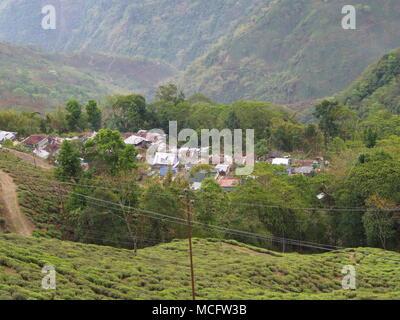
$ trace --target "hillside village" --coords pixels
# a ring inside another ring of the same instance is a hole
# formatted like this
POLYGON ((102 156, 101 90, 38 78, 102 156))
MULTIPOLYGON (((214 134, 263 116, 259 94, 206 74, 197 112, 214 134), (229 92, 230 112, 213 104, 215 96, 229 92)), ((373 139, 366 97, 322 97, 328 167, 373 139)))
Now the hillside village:
MULTIPOLYGON (((174 177, 179 174, 182 174, 189 180, 192 190, 200 190, 202 181, 208 177, 213 177, 223 189, 229 191, 235 188, 240 183, 243 178, 235 177, 234 171, 237 166, 245 165, 250 157, 249 155, 240 157, 234 156, 233 159, 222 155, 219 164, 214 164, 205 170, 199 170, 193 173, 191 170, 197 165, 201 164, 200 155, 204 152, 209 152, 208 148, 205 150, 201 148, 191 148, 183 147, 173 150, 163 141, 167 141, 167 135, 150 132, 146 130, 140 130, 135 133, 130 132, 120 134, 126 145, 133 145, 138 152, 137 161, 149 164, 145 173, 148 176, 158 175, 163 178, 170 173, 174 177), (154 156, 150 163, 146 160, 146 153, 151 147, 155 152, 154 156), (185 158, 184 164, 180 159, 185 158)), ((75 142, 79 141, 84 143, 96 136, 98 132, 84 132, 70 138, 65 138, 40 134, 34 134, 21 139, 17 139, 18 133, 3 131, 0 130, 0 143, 28 152, 51 163, 55 163, 63 141, 71 141, 75 142)), ((256 160, 256 162, 264 161, 273 165, 284 167, 288 175, 314 175, 319 173, 321 168, 327 166, 328 162, 319 157, 312 159, 293 159, 289 156, 279 157, 280 153, 274 152, 261 157, 266 160, 256 160)), ((81 165, 84 170, 89 170, 90 166, 89 162, 81 157, 81 165)), ((211 164, 213 156, 209 155, 211 164)), ((256 158, 254 154, 252 157, 256 158)))

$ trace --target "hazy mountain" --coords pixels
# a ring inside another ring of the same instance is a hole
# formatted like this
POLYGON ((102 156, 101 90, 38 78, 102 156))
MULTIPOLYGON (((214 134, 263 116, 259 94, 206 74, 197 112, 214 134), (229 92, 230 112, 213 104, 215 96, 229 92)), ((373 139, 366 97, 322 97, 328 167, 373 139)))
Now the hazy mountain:
POLYGON ((70 51, 83 50, 127 55, 131 56, 142 55, 147 57, 166 60, 177 65, 185 65, 205 53, 210 46, 218 42, 221 37, 225 36, 242 22, 250 17, 261 7, 266 6, 270 1, 254 0, 250 1, 246 0, 156 0, 55 0, 50 2, 55 6, 57 15, 57 30, 42 30, 41 21, 44 16, 41 12, 42 7, 49 4, 48 0, 2 0, 0 7, 0 39, 16 42, 31 43, 41 46, 49 50, 62 51, 70 51))
MULTIPOLYGON (((344 0, 187 0, 52 0, 57 12, 57 30, 45 30, 41 29, 42 7, 48 4, 48 0, 2 0, 0 7, 0 39, 24 44, 31 43, 55 52, 71 52, 80 51, 123 55, 131 57, 143 56, 174 65, 179 71, 175 78, 188 93, 201 92, 220 102, 228 102, 240 99, 258 99, 287 104, 323 97, 341 91, 353 82, 368 65, 388 51, 400 46, 400 2, 396 0, 359 0, 354 4, 357 9, 357 30, 344 30, 341 25, 343 6, 350 3, 344 0)), ((121 70, 122 78, 126 70, 121 70)))
POLYGON ((111 56, 100 54, 50 54, 34 48, 23 48, 0 42, 0 107, 30 110, 47 110, 63 104, 70 98, 75 98, 85 103, 88 99, 99 99, 107 95, 115 93, 141 92, 147 95, 153 95, 152 88, 157 87, 158 83, 174 75, 174 69, 168 65, 144 59, 133 59, 126 57, 111 56))
POLYGON ((242 99, 261 99, 279 103, 290 103, 327 96, 343 89, 362 73, 367 66, 384 53, 400 45, 400 2, 396 0, 384 0, 380 1, 370 0, 357 1, 357 30, 344 30, 341 25, 342 15, 341 8, 349 2, 342 0, 327 1, 307 0, 276 0, 259 20, 240 26, 231 38, 225 40, 191 65, 186 71, 183 82, 189 91, 201 91, 210 95, 213 99, 227 101, 242 99))

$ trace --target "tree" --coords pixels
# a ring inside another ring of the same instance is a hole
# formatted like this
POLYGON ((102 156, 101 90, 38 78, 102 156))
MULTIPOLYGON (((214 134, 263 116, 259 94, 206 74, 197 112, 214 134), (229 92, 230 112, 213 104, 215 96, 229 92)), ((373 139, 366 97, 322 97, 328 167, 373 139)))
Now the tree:
MULTIPOLYGON (((99 202, 89 201, 72 193, 68 204, 70 215, 70 221, 75 233, 75 239, 80 242, 91 243, 110 246, 127 248, 132 249, 133 247, 123 215, 117 206, 110 205, 110 206, 99 205, 99 202), (69 204, 74 200, 78 204, 74 207, 69 204), (72 198, 77 196, 77 199, 72 198)), ((100 200, 117 203, 119 197, 114 192, 107 190, 99 189, 91 190, 90 196, 100 200)), ((78 193, 82 193, 82 191, 73 189, 78 193)))
POLYGON ((313 114, 319 121, 319 127, 323 133, 324 137, 325 146, 326 148, 331 138, 339 136, 344 140, 350 138, 354 130, 354 126, 357 122, 355 113, 345 106, 340 105, 337 101, 324 100, 319 104, 315 107, 315 111, 313 114))
POLYGON ((115 129, 125 132, 132 131, 137 131, 143 128, 145 121, 147 117, 146 108, 146 102, 144 97, 140 95, 131 94, 133 95, 117 95, 108 99, 113 101, 111 107, 113 112, 111 120, 115 129))
POLYGON ((200 93, 195 93, 187 99, 187 102, 191 104, 200 103, 207 103, 212 105, 216 104, 212 101, 212 99, 200 93))
POLYGON ((67 114, 66 117, 67 122, 70 130, 73 131, 80 129, 82 112, 82 106, 74 99, 72 99, 67 102, 66 107, 67 114))
POLYGON ((379 244, 383 249, 387 249, 387 241, 394 237, 396 233, 395 230, 395 226, 394 222, 392 218, 393 213, 392 213, 386 209, 392 209, 396 207, 396 203, 383 199, 376 195, 372 195, 367 199, 366 203, 369 208, 363 217, 363 222, 366 233, 367 239, 367 243, 372 246, 379 244))
POLYGON ((240 129, 240 122, 235 112, 233 111, 234 110, 230 111, 226 120, 225 123, 226 128, 233 130, 236 129, 240 129))
POLYGON ((378 135, 376 131, 375 131, 370 127, 366 129, 364 133, 364 141, 367 148, 373 148, 377 145, 376 144, 378 138, 378 135))
POLYGON ((271 136, 271 140, 273 144, 277 149, 287 152, 291 152, 295 149, 299 149, 302 147, 303 137, 303 127, 299 124, 281 120, 277 120, 273 127, 271 136))
POLYGON ((267 153, 268 153, 270 149, 269 148, 269 144, 267 140, 266 139, 262 139, 258 141, 255 146, 255 152, 258 158, 260 158, 262 157, 266 159, 267 157, 267 153))
MULTIPOLYGON (((351 170, 347 178, 343 181, 336 194, 337 202, 337 206, 345 208, 359 208, 368 207, 370 197, 374 196, 396 203, 400 202, 400 181, 398 178, 400 175, 400 161, 395 160, 389 154, 382 152, 378 152, 371 154, 366 154, 360 155, 358 161, 351 170)), ((361 209, 358 211, 344 212, 340 214, 340 231, 341 237, 345 246, 359 246, 364 244, 366 237, 363 221, 363 217, 365 210, 361 209)), ((368 222, 372 222, 369 218, 368 222)))
POLYGON ((82 173, 82 169, 79 157, 79 153, 76 148, 73 142, 68 141, 64 141, 61 146, 60 152, 58 158, 57 156, 57 160, 56 177, 60 180, 65 181, 73 179, 77 179, 82 173))
POLYGON ((317 153, 319 149, 319 146, 321 142, 321 137, 320 133, 316 124, 312 123, 308 124, 304 131, 304 135, 305 145, 308 150, 314 152, 312 153, 317 153))
POLYGON ((187 229, 186 225, 174 223, 174 218, 186 219, 186 214, 184 210, 183 202, 175 192, 171 186, 161 185, 156 181, 145 188, 140 203, 143 210, 155 212, 163 215, 172 217, 172 219, 154 219, 146 218, 143 224, 143 237, 154 239, 160 242, 170 241, 176 238, 183 238, 187 236, 187 229))
POLYGON ((93 100, 89 100, 86 106, 86 110, 88 121, 91 126, 92 129, 96 131, 100 130, 102 117, 101 110, 97 107, 97 102, 93 100))
POLYGON ((126 145, 123 140, 119 132, 108 129, 101 129, 95 137, 84 144, 84 150, 85 156, 92 166, 94 171, 107 173, 115 175, 124 172, 128 171, 136 167, 136 162, 137 150, 131 145, 126 145))
POLYGON ((156 99, 161 100, 167 102, 171 102, 175 105, 177 105, 185 101, 185 96, 183 92, 177 89, 179 88, 174 84, 167 84, 169 85, 164 85, 160 86, 156 94, 156 99))
MULTIPOLYGON (((223 220, 228 210, 227 211, 228 200, 223 189, 219 185, 217 181, 213 178, 206 178, 202 183, 201 189, 197 192, 197 198, 194 204, 195 213, 196 220, 202 223, 214 225, 220 224, 223 220)), ((198 232, 204 234, 210 236, 215 236, 215 232, 210 231, 206 232, 198 232)))

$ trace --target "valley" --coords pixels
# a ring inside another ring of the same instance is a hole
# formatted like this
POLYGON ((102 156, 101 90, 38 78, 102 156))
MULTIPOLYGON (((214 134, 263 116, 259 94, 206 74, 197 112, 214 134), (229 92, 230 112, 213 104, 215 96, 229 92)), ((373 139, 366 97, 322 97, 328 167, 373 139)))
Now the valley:
MULTIPOLYGON (((355 4, 344 0, 56 0, 0 0, 0 300, 400 300, 400 34, 400 2, 396 0, 360 0, 355 4)), ((157 313, 164 313, 160 303, 156 302, 157 313)))

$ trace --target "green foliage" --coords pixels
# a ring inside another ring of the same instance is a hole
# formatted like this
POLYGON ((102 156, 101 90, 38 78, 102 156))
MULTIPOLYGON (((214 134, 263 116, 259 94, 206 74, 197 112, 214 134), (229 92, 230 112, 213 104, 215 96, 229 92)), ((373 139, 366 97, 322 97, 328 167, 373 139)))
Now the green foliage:
POLYGON ((89 124, 93 130, 98 131, 101 127, 102 115, 101 110, 97 107, 97 102, 93 100, 89 100, 86 106, 86 112, 89 124))
POLYGON ((131 145, 126 145, 122 139, 119 132, 108 129, 101 129, 95 137, 87 142, 84 146, 84 153, 85 157, 90 163, 90 164, 97 173, 101 173, 103 172, 111 174, 116 174, 128 171, 136 167, 136 163, 135 165, 137 153, 136 149, 131 145))
POLYGON ((110 108, 111 114, 108 121, 109 122, 109 126, 122 132, 127 132, 131 131, 135 132, 141 129, 143 129, 145 120, 147 119, 146 112, 146 102, 144 97, 140 95, 136 95, 132 94, 133 95, 122 96, 124 95, 116 95, 108 98, 111 104, 110 108))
POLYGON ((267 140, 266 139, 262 139, 258 141, 257 142, 255 145, 255 152, 258 158, 259 157, 266 157, 269 150, 269 144, 267 140))
MULTIPOLYGON (((45 52, 33 47, 27 48, 19 47, 3 42, 0 46, 0 85, 1 89, 0 102, 0 109, 7 109, 35 111, 51 111, 64 104, 70 97, 74 97, 80 104, 90 99, 99 100, 110 94, 125 93, 134 90, 138 90, 147 94, 153 94, 155 88, 159 82, 174 75, 176 71, 170 66, 164 63, 139 57, 121 57, 95 53, 57 54, 45 52)), ((5 21, 0 8, 1 21, 5 21)), ((29 16, 29 13, 20 17, 29 16)))
POLYGON ((55 174, 58 179, 65 181, 73 179, 77 181, 82 171, 82 169, 79 157, 80 155, 74 143, 66 140, 62 143, 58 158, 57 159, 57 166, 55 174))
POLYGON ((156 93, 156 98, 163 101, 168 103, 169 102, 176 106, 177 105, 184 102, 185 100, 185 96, 183 92, 177 89, 179 88, 174 84, 170 84, 166 85, 161 85, 156 93))
MULTIPOLYGON (((333 95, 347 86, 358 77, 371 62, 391 49, 400 45, 400 41, 397 37, 399 6, 394 0, 383 0, 379 3, 373 0, 364 0, 357 10, 357 33, 337 32, 340 25, 340 8, 347 4, 344 0, 332 1, 306 0, 282 0, 265 3, 261 9, 247 8, 252 15, 235 25, 232 32, 185 69, 182 84, 188 93, 203 92, 215 100, 227 103, 237 100, 259 99, 281 104, 300 103, 310 103, 309 99, 322 98, 333 95), (369 19, 380 19, 383 28, 369 29, 369 19)), ((398 95, 390 94, 393 106, 398 106, 398 95)), ((390 72, 397 72, 393 64, 389 64, 390 72)), ((388 92, 398 91, 398 85, 392 84, 395 89, 388 92)), ((380 96, 385 100, 385 93, 380 96)))
POLYGON ((35 227, 34 234, 47 237, 61 238, 60 228, 63 224, 63 220, 65 212, 63 209, 63 203, 67 194, 65 186, 60 185, 54 178, 54 172, 50 170, 46 170, 24 162, 11 153, 2 151, 0 154, 0 169, 10 175, 18 187, 17 191, 18 195, 18 199, 21 211, 34 223, 35 227))
MULTIPOLYGON (((0 239, 0 276, 1 280, 0 295, 1 299, 27 299, 42 300, 57 299, 118 300, 149 299, 173 300, 191 299, 190 279, 187 261, 187 241, 178 241, 140 250, 137 256, 133 256, 132 251, 102 246, 82 244, 39 238, 24 238, 13 235, 2 235, 0 239), (43 290, 40 285, 43 275, 40 270, 46 264, 54 265, 57 272, 57 290, 43 290)), ((399 299, 399 273, 396 262, 400 258, 398 253, 376 249, 358 249, 327 253, 319 255, 279 254, 232 241, 222 242, 217 240, 193 239, 196 280, 196 294, 198 299, 277 299, 282 300, 303 299, 399 299), (342 289, 341 282, 343 265, 352 265, 357 263, 357 290, 350 292, 342 289)))
POLYGON ((381 110, 388 111, 393 114, 398 114, 400 111, 400 104, 399 95, 400 89, 399 85, 400 73, 400 49, 396 49, 386 54, 380 59, 369 67, 358 80, 354 82, 351 86, 337 97, 344 103, 352 107, 365 117, 381 110))
MULTIPOLYGON (((93 0, 87 0, 84 7, 73 4, 63 4, 65 23, 57 27, 66 36, 67 41, 49 41, 46 31, 37 29, 37 19, 30 19, 31 15, 42 3, 38 0, 32 0, 29 4, 21 6, 11 1, 4 1, 0 11, 0 35, 2 39, 16 43, 35 44, 50 52, 90 52, 64 56, 47 54, 43 51, 30 49, 35 58, 34 69, 27 63, 33 59, 20 59, 23 64, 29 66, 28 73, 14 74, 14 69, 22 69, 17 63, 8 69, 3 82, 10 87, 6 94, 19 100, 18 107, 24 107, 26 101, 39 107, 41 100, 51 100, 53 106, 65 101, 75 90, 80 102, 101 94, 125 93, 134 90, 153 94, 158 83, 165 83, 175 76, 188 94, 203 92, 216 101, 227 103, 237 100, 259 99, 279 103, 290 103, 328 96, 341 90, 359 76, 366 66, 388 50, 400 45, 397 35, 398 26, 399 6, 394 0, 365 0, 358 7, 357 33, 337 33, 339 17, 338 9, 347 4, 344 0, 332 1, 309 0, 257 1, 252 2, 215 0, 212 4, 197 0, 178 5, 168 0, 161 0, 157 2, 135 0, 126 2, 111 0, 106 4, 93 0), (369 22, 373 19, 381 20, 381 28, 369 28, 369 22), (7 84, 7 77, 19 80, 13 85, 7 84), (115 56, 101 55, 92 52, 105 52, 115 56), (142 59, 136 62, 138 55, 155 60, 142 59), (15 16, 22 18, 15 24, 15 16), (127 57, 135 57, 131 63, 127 57), (59 84, 54 79, 62 80, 59 84)), ((18 59, 21 55, 15 54, 11 60, 18 59)))
POLYGON ((364 141, 367 148, 373 148, 375 147, 377 142, 378 136, 377 132, 372 129, 373 128, 367 128, 364 133, 364 141))
POLYGON ((326 147, 331 138, 340 137, 343 139, 349 138, 354 132, 354 124, 356 121, 356 117, 354 113, 348 108, 344 106, 339 105, 337 101, 324 100, 319 104, 315 107, 315 111, 313 115, 319 120, 319 126, 321 130, 324 134, 325 142, 326 147))
MULTIPOLYGON (((342 182, 342 186, 338 192, 338 202, 340 206, 345 207, 361 208, 366 206, 371 196, 379 197, 385 201, 390 201, 398 204, 400 200, 400 185, 398 177, 400 173, 400 161, 393 159, 389 154, 382 152, 377 152, 373 154, 364 154, 360 155, 358 162, 352 169, 348 177, 342 182)), ((341 231, 345 240, 345 245, 360 245, 364 243, 365 237, 362 222, 364 210, 360 208, 360 211, 352 211, 341 214, 341 231)), ((365 224, 368 237, 371 238, 371 215, 378 213, 369 213, 364 219, 365 224)))
POLYGON ((74 131, 78 130, 83 127, 82 126, 82 106, 74 99, 70 99, 67 103, 65 108, 67 112, 66 119, 70 131, 74 131))

